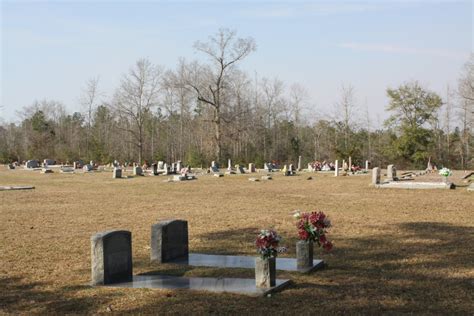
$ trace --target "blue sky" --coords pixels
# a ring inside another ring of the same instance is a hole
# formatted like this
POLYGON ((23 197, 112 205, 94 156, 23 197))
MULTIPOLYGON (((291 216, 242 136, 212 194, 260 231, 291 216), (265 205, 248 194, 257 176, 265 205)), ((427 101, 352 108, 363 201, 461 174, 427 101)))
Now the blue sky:
POLYGON ((287 84, 299 83, 307 89, 311 97, 309 105, 313 111, 323 115, 332 113, 342 84, 351 84, 355 87, 357 104, 362 108, 367 104, 375 121, 376 116, 385 117, 384 109, 388 102, 385 91, 387 87, 395 87, 406 81, 418 80, 425 86, 444 96, 447 84, 455 85, 461 69, 473 48, 473 6, 471 1, 291 1, 174 1, 41 1, 1 0, 1 117, 5 120, 16 120, 15 112, 37 100, 50 99, 63 102, 70 111, 81 110, 78 100, 86 79, 100 75, 101 90, 110 96, 117 86, 121 76, 138 58, 145 57, 167 68, 174 68, 179 58, 205 60, 191 48, 196 40, 204 40, 221 27, 235 29, 241 37, 252 36, 256 41, 258 49, 242 63, 241 67, 251 74, 257 72, 259 77, 277 77, 287 84))

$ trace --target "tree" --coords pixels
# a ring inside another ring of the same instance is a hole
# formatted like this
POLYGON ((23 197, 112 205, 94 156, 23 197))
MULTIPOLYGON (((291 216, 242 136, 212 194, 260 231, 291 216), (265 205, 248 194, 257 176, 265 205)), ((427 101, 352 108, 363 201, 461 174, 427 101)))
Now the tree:
POLYGON ((387 89, 387 93, 390 100, 387 110, 393 113, 385 122, 386 126, 394 127, 400 137, 394 139, 392 143, 392 148, 396 156, 400 156, 421 167, 422 162, 429 156, 429 146, 431 142, 431 131, 424 127, 426 123, 437 119, 436 114, 442 104, 442 100, 436 93, 423 89, 418 82, 412 82, 401 85, 398 89, 387 89))
POLYGON ((256 49, 255 41, 251 38, 236 38, 236 32, 228 29, 220 29, 215 35, 210 37, 208 42, 196 42, 194 46, 196 50, 205 54, 211 59, 211 65, 203 67, 197 67, 198 72, 201 76, 197 77, 196 71, 192 77, 187 80, 187 84, 196 92, 198 101, 208 105, 213 109, 213 114, 212 121, 214 125, 215 155, 216 159, 220 162, 222 149, 221 137, 222 137, 221 124, 223 120, 222 114, 225 103, 225 94, 229 86, 230 75, 237 63, 245 58, 256 49))
POLYGON ((122 78, 121 84, 115 95, 115 100, 114 105, 120 117, 128 122, 127 126, 121 128, 131 135, 130 140, 138 148, 138 163, 142 163, 143 156, 144 136, 144 130, 146 115, 151 112, 154 107, 158 106, 158 100, 162 70, 161 67, 156 66, 146 59, 139 59, 134 66, 122 78))
POLYGON ((103 93, 99 89, 99 77, 88 79, 84 87, 82 93, 80 100, 81 105, 86 108, 87 127, 86 146, 87 154, 88 158, 91 158, 90 148, 91 136, 91 131, 93 111, 94 111, 98 104, 99 98, 103 96, 103 93))
POLYGON ((461 98, 458 111, 458 115, 461 123, 462 129, 461 141, 462 147, 460 154, 462 159, 462 168, 466 168, 466 162, 470 161, 470 146, 472 137, 471 136, 472 132, 471 131, 474 124, 474 54, 471 54, 469 61, 465 64, 460 80, 459 78, 458 90, 460 98, 461 98))

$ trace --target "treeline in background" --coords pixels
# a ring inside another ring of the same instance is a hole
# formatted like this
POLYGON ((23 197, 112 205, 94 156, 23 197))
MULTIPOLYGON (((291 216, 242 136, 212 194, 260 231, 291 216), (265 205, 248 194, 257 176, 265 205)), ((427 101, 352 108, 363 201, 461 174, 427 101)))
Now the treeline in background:
POLYGON ((190 62, 181 59, 174 70, 167 70, 144 59, 138 60, 123 77, 114 94, 108 97, 102 93, 99 78, 94 78, 87 81, 81 93, 82 112, 68 113, 60 102, 49 100, 39 101, 20 110, 21 123, 0 123, 0 163, 49 158, 62 162, 80 160, 107 163, 117 160, 124 162, 181 161, 194 167, 208 167, 212 159, 224 163, 229 157, 236 163, 254 162, 260 167, 266 162, 295 162, 301 154, 304 162, 343 159, 351 156, 354 163, 362 165, 365 160, 370 160, 373 166, 394 163, 400 168, 424 168, 429 158, 437 165, 457 169, 473 169, 474 81, 474 55, 467 61, 458 81, 446 89, 442 96, 430 91, 415 81, 387 89, 389 118, 383 122, 375 121, 369 110, 356 99, 356 91, 352 85, 342 85, 333 113, 320 113, 312 107, 306 90, 298 84, 288 85, 278 79, 260 78, 255 74, 248 74, 239 69, 239 64, 257 48, 252 38, 238 38, 234 31, 221 29, 206 42, 196 42, 194 48, 208 57, 209 63, 190 62))

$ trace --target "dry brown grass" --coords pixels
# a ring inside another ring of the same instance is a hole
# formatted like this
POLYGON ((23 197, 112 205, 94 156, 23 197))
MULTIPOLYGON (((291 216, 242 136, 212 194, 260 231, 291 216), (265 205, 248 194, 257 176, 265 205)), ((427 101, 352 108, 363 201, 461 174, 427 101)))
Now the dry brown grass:
POLYGON ((0 313, 27 314, 106 313, 108 305, 118 313, 269 314, 325 314, 348 313, 378 314, 382 313, 471 314, 474 309, 474 194, 464 189, 413 191, 407 190, 377 189, 369 187, 370 176, 344 177, 335 178, 330 175, 316 175, 312 181, 307 181, 305 176, 288 177, 276 176, 272 182, 250 182, 244 174, 219 178, 204 176, 186 183, 162 183, 163 177, 147 177, 119 180, 111 179, 111 173, 77 174, 45 174, 20 170, 0 170, 0 185, 36 185, 36 190, 0 192, 0 313), (278 276, 294 280, 290 288, 270 298, 253 298, 239 295, 198 292, 131 289, 92 288, 87 285, 90 277, 90 236, 96 232, 118 228, 132 231, 133 243, 134 273, 156 271, 160 273, 190 276, 210 276, 253 277, 253 271, 241 269, 185 268, 169 265, 149 265, 149 237, 151 224, 161 219, 176 218, 189 220, 190 248, 194 252, 254 255, 253 240, 257 229, 273 225, 286 239, 286 245, 290 246, 288 256, 293 256, 296 232, 290 212, 297 208, 306 210, 319 209, 329 214, 334 226, 330 235, 336 247, 331 254, 316 253, 329 264, 329 268, 307 275, 280 272, 278 276))

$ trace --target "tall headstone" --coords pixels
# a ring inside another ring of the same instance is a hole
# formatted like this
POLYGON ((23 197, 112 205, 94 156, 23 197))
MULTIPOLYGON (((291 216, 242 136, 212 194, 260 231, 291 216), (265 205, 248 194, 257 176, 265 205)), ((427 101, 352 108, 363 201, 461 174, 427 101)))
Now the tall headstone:
POLYGON ((302 169, 302 156, 299 156, 298 160, 298 164, 297 171, 301 171, 302 169))
POLYGON ((373 185, 377 185, 380 184, 380 180, 381 176, 380 168, 378 167, 376 167, 372 169, 372 183, 373 185))
POLYGON ((163 170, 164 168, 164 162, 162 161, 158 161, 158 168, 159 170, 163 170))
POLYGON ((181 220, 169 220, 160 222, 151 226, 151 262, 164 263, 176 258, 183 258, 188 257, 189 248, 188 245, 188 226, 187 221, 181 220))
POLYGON ((77 163, 75 160, 73 163, 73 169, 77 169, 77 163))
POLYGON ((252 173, 256 172, 255 165, 254 163, 249 163, 248 171, 251 173, 252 173))
POLYGON ((365 162, 365 170, 368 171, 369 169, 369 162, 367 159, 365 162))
POLYGON ((113 172, 113 178, 122 178, 122 169, 118 167, 114 167, 113 172))
POLYGON ((157 163, 153 163, 152 166, 152 174, 156 176, 157 174, 158 176, 158 167, 157 163))
POLYGON ((339 176, 339 161, 337 160, 335 160, 335 175, 336 177, 339 176))
POLYGON ((341 166, 343 171, 346 171, 345 167, 346 169, 346 164, 345 159, 344 158, 342 162, 342 166, 341 166))
POLYGON ((349 172, 352 171, 352 159, 350 155, 348 162, 348 168, 349 172))
POLYGON ((389 181, 395 181, 397 179, 396 174, 396 169, 393 164, 387 166, 387 177, 389 181))
POLYGON ((133 277, 132 249, 131 240, 131 232, 116 230, 114 231, 108 231, 95 234, 91 238, 91 281, 92 285, 102 285, 109 284, 132 281, 133 277))
POLYGON ((227 170, 230 171, 232 170, 231 159, 228 159, 228 166, 227 170))
POLYGON ((182 163, 181 160, 178 160, 176 164, 176 170, 177 172, 181 172, 182 167, 182 163))

